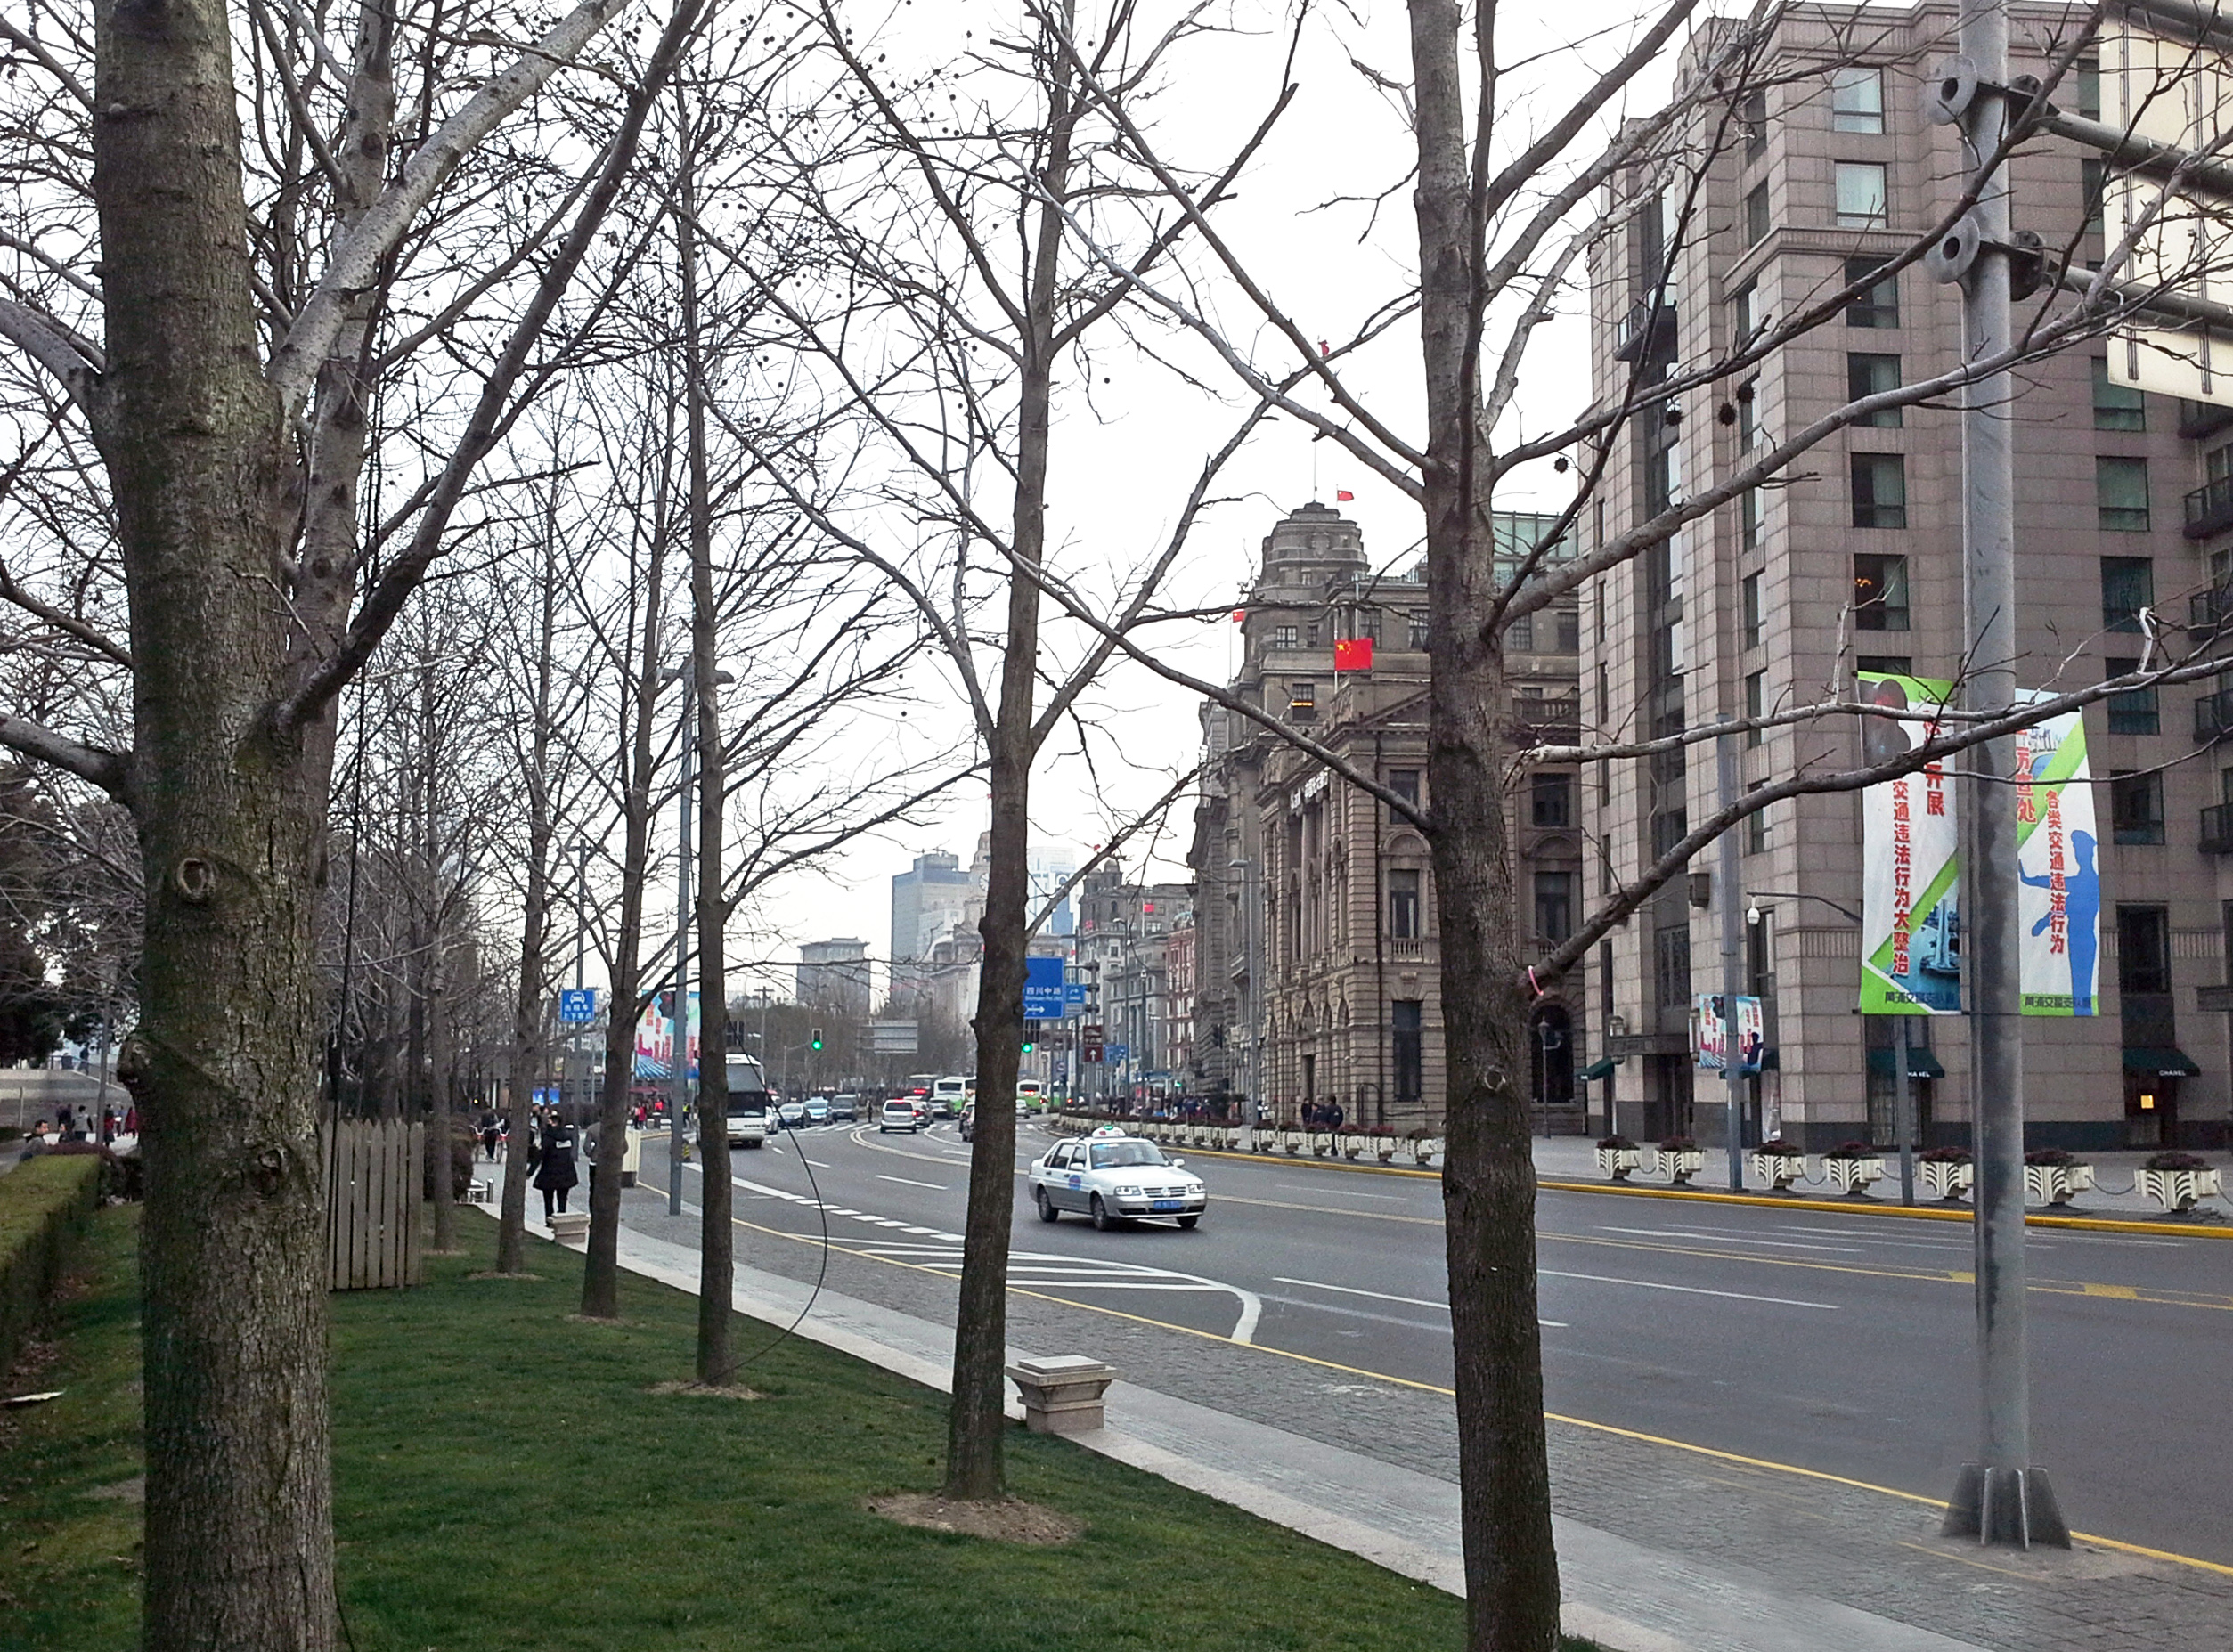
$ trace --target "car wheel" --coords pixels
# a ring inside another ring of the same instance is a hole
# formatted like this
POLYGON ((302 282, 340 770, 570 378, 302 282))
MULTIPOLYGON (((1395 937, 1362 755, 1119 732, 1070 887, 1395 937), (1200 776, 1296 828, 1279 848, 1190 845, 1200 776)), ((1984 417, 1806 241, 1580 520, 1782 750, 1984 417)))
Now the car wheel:
POLYGON ((1043 1222, 1054 1223, 1059 1220, 1060 1213, 1043 1186, 1035 1190, 1035 1197, 1039 1216, 1043 1222))
POLYGON ((1182 1229, 1190 1230, 1195 1228, 1201 1218, 1199 1214, 1180 1215, 1177 1219, 1178 1225, 1182 1229))
POLYGON ((1091 1218, 1096 1230, 1106 1232, 1116 1226, 1116 1219, 1110 1215, 1102 1199, 1097 1193, 1091 1198, 1091 1218))

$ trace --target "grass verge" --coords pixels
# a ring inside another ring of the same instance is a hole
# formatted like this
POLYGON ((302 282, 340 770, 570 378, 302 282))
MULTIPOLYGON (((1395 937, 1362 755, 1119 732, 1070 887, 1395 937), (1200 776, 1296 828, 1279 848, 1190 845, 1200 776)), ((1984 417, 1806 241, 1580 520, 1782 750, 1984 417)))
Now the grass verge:
MULTIPOLYGON (((819 1346, 785 1340, 739 1375, 765 1397, 742 1404, 652 1390, 689 1375, 696 1302, 680 1292, 630 1278, 618 1326, 575 1321, 581 1258, 550 1245, 534 1250, 534 1281, 468 1277, 490 1265, 494 1225, 465 1223, 466 1253, 429 1259, 424 1289, 336 1297, 333 1324, 338 1540, 348 1644, 358 1652, 613 1652, 804 1648, 841 1652, 1040 1652, 1047 1645, 1410 1652, 1461 1644, 1460 1605, 1446 1595, 1061 1441, 1015 1432, 1009 1455, 1012 1490, 1084 1522, 1082 1534, 1061 1547, 1029 1548, 892 1524, 865 1507, 876 1494, 935 1489, 944 1431, 943 1397, 819 1346)), ((133 1212, 102 1211, 82 1256, 83 1283, 57 1309, 57 1351, 38 1381, 65 1396, 0 1421, 0 1521, 12 1532, 0 1607, 12 1644, 69 1652, 129 1646, 137 1640, 138 1396, 133 1212)), ((739 1320, 738 1347, 761 1348, 768 1328, 739 1320)))

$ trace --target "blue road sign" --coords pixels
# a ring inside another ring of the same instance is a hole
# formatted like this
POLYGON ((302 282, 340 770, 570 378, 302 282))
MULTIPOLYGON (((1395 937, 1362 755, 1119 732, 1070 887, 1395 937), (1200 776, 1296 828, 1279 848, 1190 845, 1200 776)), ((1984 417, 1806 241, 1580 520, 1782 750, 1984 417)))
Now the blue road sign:
POLYGON ((1104 1046, 1105 1058, 1110 1061, 1121 1061, 1129 1058, 1129 1044, 1111 1044, 1104 1046))
POLYGON ((595 1021, 597 992, 591 989, 567 989, 559 992, 559 1021, 564 1023, 586 1023, 595 1021))
POLYGON ((1063 987, 1063 1002, 1066 1010, 1073 1011, 1082 1008, 1086 1002, 1086 988, 1083 982, 1065 981, 1063 987))
POLYGON ((1023 997, 1023 1013, 1026 1020, 1050 1021, 1062 1019, 1064 1013, 1064 964, 1062 957, 1027 957, 1027 976, 1023 997))

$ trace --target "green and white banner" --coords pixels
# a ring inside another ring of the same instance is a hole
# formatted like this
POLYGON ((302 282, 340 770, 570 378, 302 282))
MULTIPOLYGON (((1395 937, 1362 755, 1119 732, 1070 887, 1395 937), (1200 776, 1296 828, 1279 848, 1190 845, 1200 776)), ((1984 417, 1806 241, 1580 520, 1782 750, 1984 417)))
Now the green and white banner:
MULTIPOLYGON (((1943 763, 1863 789, 1863 893, 1860 1007, 1863 1013, 1948 1014, 1960 1013, 1958 895, 1958 831, 1952 780, 1943 763)), ((1886 673, 1859 673, 1861 697, 1889 708, 1936 712, 1947 704, 1952 685, 1946 681, 1886 673)), ((1921 745, 1938 730, 1936 721, 1862 717, 1863 761, 1875 765, 1921 745)))
MULTIPOLYGON (((2015 735, 2020 973, 2023 1014, 2044 1016, 2092 1016, 2098 1013, 2099 928, 2101 898, 2098 834, 2082 714, 2075 710, 2015 735)), ((2036 690, 2025 697, 2033 702, 2052 696, 2036 690)))

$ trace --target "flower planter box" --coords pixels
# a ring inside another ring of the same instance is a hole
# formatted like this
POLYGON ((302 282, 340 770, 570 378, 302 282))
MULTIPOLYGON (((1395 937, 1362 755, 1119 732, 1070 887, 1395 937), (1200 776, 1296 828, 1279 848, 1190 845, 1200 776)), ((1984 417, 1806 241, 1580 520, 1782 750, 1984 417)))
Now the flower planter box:
POLYGON ((1631 1172, 1642 1165, 1642 1150, 1633 1148, 1611 1148, 1599 1147, 1594 1150, 1597 1168, 1612 1181, 1626 1181, 1631 1172))
POLYGON ((1304 1132, 1294 1130, 1282 1130, 1281 1142, 1286 1152, 1292 1156, 1300 1156, 1308 1144, 1308 1136, 1304 1132))
POLYGON ((1805 1159, 1801 1154, 1765 1154, 1756 1152, 1748 1156, 1749 1171, 1753 1180, 1768 1185, 1777 1191, 1785 1191, 1805 1173, 1805 1159))
POLYGON ((2165 1212, 2179 1213, 2193 1208, 2200 1198, 2221 1195, 2221 1170, 2212 1168, 2195 1170, 2153 1170, 2141 1168, 2136 1171, 2136 1191, 2156 1200, 2165 1212))
POLYGON ((2068 1165, 2025 1165, 2025 1182, 2027 1202, 2037 1205, 2057 1206, 2066 1204, 2074 1194, 2092 1189, 2094 1185, 2094 1166, 2078 1163, 2068 1165))
POLYGON ((1824 1166, 1828 1178, 1839 1192, 1851 1196, 1862 1195, 1870 1185, 1884 1177, 1885 1170, 1884 1160, 1879 1157, 1856 1157, 1853 1158, 1825 1158, 1824 1166))
POLYGON ((1965 1161, 1944 1161, 1926 1160, 1918 1161, 1917 1168, 1925 1189, 1930 1195, 1943 1200, 1956 1200, 1964 1197, 1974 1185, 1975 1163, 1965 1161))
POLYGON ((1658 1170, 1667 1176, 1671 1185, 1688 1186, 1690 1178, 1702 1169, 1706 1156, 1701 1150, 1661 1151, 1656 1153, 1658 1170))

